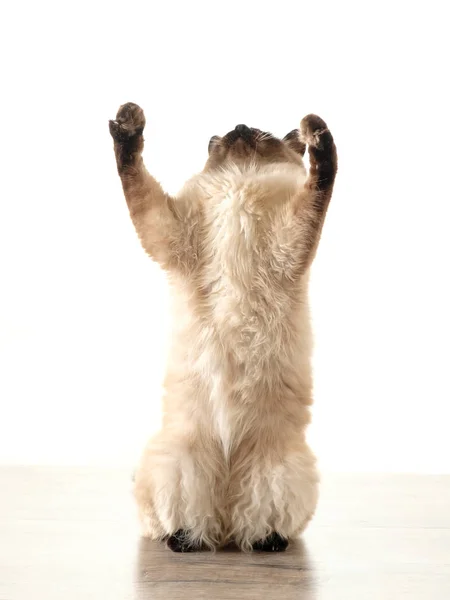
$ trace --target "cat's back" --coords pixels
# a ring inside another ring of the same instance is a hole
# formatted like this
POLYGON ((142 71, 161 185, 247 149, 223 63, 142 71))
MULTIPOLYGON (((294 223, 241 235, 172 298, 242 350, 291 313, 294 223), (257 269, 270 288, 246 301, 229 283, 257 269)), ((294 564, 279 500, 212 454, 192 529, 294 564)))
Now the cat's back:
POLYGON ((296 228, 297 217, 292 199, 303 189, 305 178, 303 169, 295 165, 272 165, 264 169, 257 168, 244 171, 232 168, 201 177, 197 184, 202 195, 202 219, 199 238, 200 276, 205 286, 221 292, 223 296, 231 295, 238 299, 261 296, 269 298, 275 287, 280 288, 284 274, 282 262, 289 250, 286 241, 292 239, 291 230, 296 228))
POLYGON ((295 165, 273 165, 269 168, 243 171, 232 168, 198 176, 189 182, 184 190, 202 207, 201 224, 198 243, 199 264, 195 279, 195 293, 192 298, 191 338, 202 339, 201 354, 205 357, 210 354, 219 355, 218 348, 226 349, 228 354, 250 363, 252 358, 262 366, 273 352, 282 348, 286 350, 297 326, 302 290, 292 284, 288 270, 294 250, 288 247, 294 237, 291 230, 297 227, 293 197, 301 191, 305 180, 304 169, 295 165), (210 346, 215 352, 209 352, 210 346))

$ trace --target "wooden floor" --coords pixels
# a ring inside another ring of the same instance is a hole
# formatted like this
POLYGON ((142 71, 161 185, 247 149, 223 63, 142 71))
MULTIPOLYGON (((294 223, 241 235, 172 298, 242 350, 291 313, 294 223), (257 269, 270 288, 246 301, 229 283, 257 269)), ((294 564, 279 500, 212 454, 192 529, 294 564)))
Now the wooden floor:
POLYGON ((284 554, 262 554, 244 555, 236 551, 179 555, 173 554, 161 545, 139 538, 130 491, 130 472, 116 471, 26 467, 0 469, 0 600, 185 600, 192 599, 243 600, 267 597, 285 600, 450 600, 450 476, 324 476, 319 512, 304 537, 284 554))

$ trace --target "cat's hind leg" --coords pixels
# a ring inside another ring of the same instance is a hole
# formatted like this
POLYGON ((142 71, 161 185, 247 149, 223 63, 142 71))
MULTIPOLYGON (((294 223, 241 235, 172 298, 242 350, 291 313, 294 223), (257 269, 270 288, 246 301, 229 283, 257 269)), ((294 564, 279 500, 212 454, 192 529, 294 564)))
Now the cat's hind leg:
POLYGON ((169 429, 158 434, 148 444, 135 477, 135 493, 144 536, 167 541, 169 548, 176 552, 196 551, 205 548, 213 549, 220 545, 224 537, 222 513, 223 505, 223 467, 216 449, 213 444, 207 446, 183 432, 169 429))

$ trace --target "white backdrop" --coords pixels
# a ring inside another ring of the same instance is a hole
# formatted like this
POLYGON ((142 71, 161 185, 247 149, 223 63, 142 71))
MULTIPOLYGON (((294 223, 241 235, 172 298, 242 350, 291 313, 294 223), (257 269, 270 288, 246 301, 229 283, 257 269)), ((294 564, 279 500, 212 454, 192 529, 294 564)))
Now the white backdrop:
POLYGON ((315 369, 316 395, 311 441, 324 469, 450 472, 449 293, 449 151, 448 34, 443 2, 334 3, 294 2, 162 2, 12 3, 3 11, 0 180, 0 463, 133 464, 148 434, 157 426, 168 317, 164 278, 142 251, 130 222, 116 171, 107 122, 125 100, 138 102, 147 112, 146 159, 149 167, 171 192, 203 165, 210 135, 224 133, 240 122, 285 135, 310 111, 326 119, 339 147, 340 171, 313 273, 311 297, 316 338, 315 369))

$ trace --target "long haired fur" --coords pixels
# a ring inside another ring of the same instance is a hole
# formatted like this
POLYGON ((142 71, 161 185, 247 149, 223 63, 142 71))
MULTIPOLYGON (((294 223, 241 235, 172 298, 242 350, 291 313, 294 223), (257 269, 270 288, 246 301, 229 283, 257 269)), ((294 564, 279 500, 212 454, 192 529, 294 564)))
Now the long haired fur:
POLYGON ((273 539, 288 540, 300 534, 313 515, 317 501, 318 478, 314 457, 304 440, 312 400, 310 323, 308 309, 308 272, 318 244, 337 169, 334 141, 325 123, 314 114, 304 118, 301 127, 280 140, 266 132, 240 126, 222 138, 215 135, 209 146, 209 158, 203 171, 188 181, 176 197, 170 197, 145 169, 142 159, 144 119, 142 108, 130 103, 121 106, 115 120, 110 122, 118 168, 131 217, 145 251, 167 271, 173 294, 175 330, 165 384, 162 430, 148 442, 135 478, 135 493, 144 535, 157 539, 168 539, 170 548, 181 551, 206 547, 213 549, 232 540, 243 549, 285 549, 273 539), (311 167, 307 174, 301 157, 308 146, 311 167))

